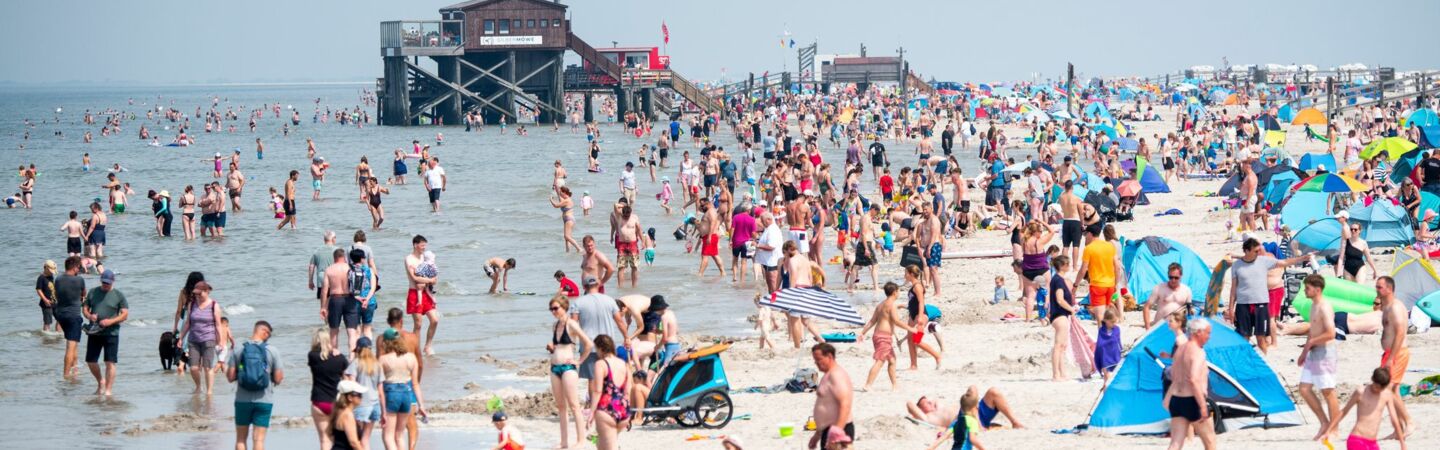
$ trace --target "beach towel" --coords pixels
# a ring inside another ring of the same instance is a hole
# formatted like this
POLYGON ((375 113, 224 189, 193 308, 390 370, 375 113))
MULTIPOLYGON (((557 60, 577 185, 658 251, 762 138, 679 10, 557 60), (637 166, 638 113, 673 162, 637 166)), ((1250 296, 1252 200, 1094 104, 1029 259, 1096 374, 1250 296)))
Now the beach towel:
POLYGON ((1088 378, 1096 373, 1094 357, 1095 342, 1083 328, 1078 320, 1070 320, 1070 348, 1076 364, 1080 369, 1083 378, 1088 378))
POLYGON ((1161 216, 1176 215, 1183 215, 1182 211, 1176 208, 1172 208, 1170 209, 1153 215, 1157 217, 1161 216))

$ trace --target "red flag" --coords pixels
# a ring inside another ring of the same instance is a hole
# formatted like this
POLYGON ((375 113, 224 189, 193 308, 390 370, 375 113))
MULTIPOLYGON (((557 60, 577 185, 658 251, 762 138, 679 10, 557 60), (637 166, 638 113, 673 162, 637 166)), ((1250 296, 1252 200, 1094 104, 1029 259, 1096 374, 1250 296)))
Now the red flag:
POLYGON ((668 27, 662 20, 662 30, 664 43, 668 44, 669 40, 669 34, 668 27))

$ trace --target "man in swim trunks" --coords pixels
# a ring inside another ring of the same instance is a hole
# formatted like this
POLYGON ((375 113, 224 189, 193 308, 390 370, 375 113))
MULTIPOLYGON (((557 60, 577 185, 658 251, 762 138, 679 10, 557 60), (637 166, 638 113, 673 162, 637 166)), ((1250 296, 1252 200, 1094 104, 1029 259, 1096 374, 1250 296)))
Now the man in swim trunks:
POLYGON ((229 165, 229 174, 227 177, 226 186, 230 200, 238 214, 242 209, 240 203, 241 194, 246 182, 244 176, 239 169, 237 163, 231 162, 229 165))
POLYGON ((812 416, 816 426, 814 435, 809 439, 808 448, 830 449, 830 443, 852 443, 856 436, 856 432, 851 413, 854 395, 851 379, 846 371, 836 360, 836 352, 834 347, 827 343, 819 343, 812 348, 811 354, 817 368, 823 375, 816 390, 816 398, 812 411, 812 416))
POLYGON ((934 290, 933 295, 940 296, 940 290, 939 269, 942 263, 944 247, 944 241, 941 224, 938 217, 934 212, 932 203, 926 202, 921 207, 920 221, 915 225, 920 250, 926 262, 925 267, 926 275, 934 290))
MULTIPOLYGON (((1100 238, 1095 229, 1086 229, 1086 236, 1088 243, 1083 250, 1081 264, 1073 283, 1077 286, 1083 278, 1089 281, 1089 309, 1098 324, 1104 316, 1104 310, 1111 305, 1117 287, 1116 248, 1114 243, 1100 238)), ((1123 318, 1123 308, 1121 312, 1123 318)))
POLYGON ((296 193, 295 185, 298 180, 298 170, 291 170, 284 187, 284 193, 283 209, 286 217, 277 226, 277 230, 283 228, 287 223, 291 225, 292 230, 296 228, 297 212, 295 197, 296 193))
POLYGON ((325 175, 325 171, 329 168, 323 157, 315 157, 312 161, 310 168, 310 172, 312 176, 312 200, 320 200, 320 195, 325 175))
POLYGON ((1396 412, 1405 432, 1396 434, 1408 435, 1411 428, 1411 418, 1398 391, 1409 364, 1410 354, 1406 341, 1409 322, 1406 305, 1395 297, 1395 280, 1389 276, 1382 276, 1376 279, 1375 285, 1377 296, 1375 302, 1377 307, 1382 313, 1382 331, 1381 344, 1383 352, 1380 366, 1390 370, 1391 391, 1396 397, 1396 412))
POLYGON ((597 291, 603 294, 605 290, 604 286, 616 272, 616 267, 609 259, 602 254, 596 251, 595 239, 590 235, 586 235, 582 240, 582 247, 584 251, 580 268, 581 272, 580 276, 582 280, 587 277, 595 277, 600 283, 597 291))
POLYGON ((1308 337, 1297 360, 1297 365, 1301 366, 1300 392, 1302 397, 1315 414, 1319 422, 1319 430, 1313 439, 1329 439, 1325 434, 1330 427, 1329 420, 1338 419, 1339 404, 1335 393, 1336 375, 1338 368, 1338 347, 1335 343, 1336 329, 1334 322, 1333 308, 1323 295, 1325 280, 1321 275, 1312 274, 1303 279, 1304 295, 1313 302, 1310 311, 1308 337), (1318 387, 1324 396, 1323 404, 1314 390, 1318 387))
MULTIPOLYGON (((1003 414, 1012 427, 1018 429, 1025 427, 1015 418, 1004 394, 998 388, 992 387, 985 391, 978 405, 978 418, 982 427, 989 429, 1000 426, 994 423, 996 417, 1003 414)), ((955 421, 959 412, 958 405, 948 406, 940 406, 938 402, 922 395, 918 400, 906 403, 907 412, 911 418, 928 423, 941 428, 947 427, 955 421)), ((978 391, 978 386, 972 385, 966 391, 978 391)))
POLYGON ((1063 185, 1064 190, 1059 199, 1062 212, 1062 254, 1068 252, 1071 261, 1079 261, 1083 224, 1081 217, 1081 206, 1084 202, 1073 192, 1074 180, 1066 180, 1063 185))
POLYGON ((332 262, 323 271, 321 290, 324 294, 320 307, 321 317, 325 319, 329 329, 329 337, 333 348, 353 348, 359 336, 358 329, 360 318, 359 304, 352 294, 349 276, 352 269, 348 262, 347 253, 344 249, 336 248, 332 253, 332 262), (338 343, 338 333, 343 320, 348 340, 348 347, 341 347, 338 343))
POLYGON ((815 197, 815 191, 806 189, 802 195, 789 202, 786 206, 785 221, 789 231, 786 240, 796 242, 800 253, 809 254, 809 234, 807 230, 810 214, 809 199, 815 197))
POLYGON ((422 316, 428 318, 429 324, 426 335, 424 355, 434 355, 433 341, 439 321, 439 313, 429 289, 421 286, 430 286, 436 284, 436 278, 421 276, 417 271, 422 261, 428 245, 427 239, 421 235, 416 235, 412 240, 412 253, 406 256, 405 260, 406 272, 409 283, 406 304, 406 312, 412 316, 413 324, 413 333, 419 334, 421 327, 420 320, 422 316))
POLYGON ((1198 435, 1206 449, 1215 448, 1215 433, 1207 403, 1209 370, 1207 366, 1204 345, 1209 339, 1211 331, 1208 318, 1188 321, 1186 329, 1189 339, 1178 347, 1170 371, 1172 382, 1163 397, 1162 404, 1170 413, 1170 450, 1182 449, 1191 431, 1198 435))
POLYGON ((638 279, 638 272, 637 259, 639 255, 640 243, 643 239, 643 233, 637 214, 633 214, 633 209, 628 203, 621 207, 617 219, 617 225, 615 235, 615 245, 617 253, 617 263, 616 272, 617 288, 623 287, 624 274, 628 269, 632 288, 637 286, 638 279))
POLYGON ((423 175, 424 183, 428 193, 433 213, 437 213, 441 210, 439 200, 442 192, 446 190, 448 182, 444 168, 439 166, 439 161, 438 157, 432 157, 428 163, 428 168, 423 175))

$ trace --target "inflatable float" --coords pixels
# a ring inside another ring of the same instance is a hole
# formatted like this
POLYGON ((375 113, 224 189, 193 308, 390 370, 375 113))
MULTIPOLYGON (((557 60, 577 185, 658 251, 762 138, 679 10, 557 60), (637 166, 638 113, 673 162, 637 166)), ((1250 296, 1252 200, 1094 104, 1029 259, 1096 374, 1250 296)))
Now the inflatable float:
POLYGON ((1423 312, 1434 321, 1440 321, 1440 290, 1429 294, 1417 301, 1415 307, 1423 312))
POLYGON ((681 362, 695 359, 719 353, 724 351, 731 347, 732 343, 730 342, 725 342, 723 343, 719 343, 683 354, 678 356, 673 360, 676 362, 681 362))
POLYGON ((851 343, 856 342, 856 334, 852 332, 832 332, 821 335, 826 342, 839 343, 851 343))
MULTIPOLYGON (((1330 276, 1325 276, 1325 287, 1323 293, 1324 298, 1331 303, 1332 309, 1337 312, 1344 312, 1358 314, 1373 311, 1374 301, 1377 295, 1373 286, 1369 286, 1330 276)), ((1303 291, 1297 294, 1291 305, 1297 312, 1301 319, 1308 322, 1310 310, 1312 303, 1310 299, 1304 296, 1303 291)))

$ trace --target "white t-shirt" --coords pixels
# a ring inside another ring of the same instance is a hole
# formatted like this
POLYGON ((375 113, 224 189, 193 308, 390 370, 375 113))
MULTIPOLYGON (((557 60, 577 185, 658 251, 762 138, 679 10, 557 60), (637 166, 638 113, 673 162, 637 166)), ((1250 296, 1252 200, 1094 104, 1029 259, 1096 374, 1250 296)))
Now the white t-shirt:
POLYGON ((635 176, 634 172, 630 171, 625 171, 621 173, 620 178, 623 188, 628 189, 635 189, 636 186, 635 181, 635 176))
POLYGON ((768 250, 760 249, 756 251, 755 259, 763 265, 769 267, 774 267, 778 265, 782 255, 780 250, 784 243, 784 236, 780 227, 773 223, 765 229, 759 238, 758 244, 772 247, 774 250, 768 250))
POLYGON ((437 165, 436 167, 426 171, 425 175, 431 189, 442 189, 445 187, 443 178, 445 174, 444 168, 437 165))

